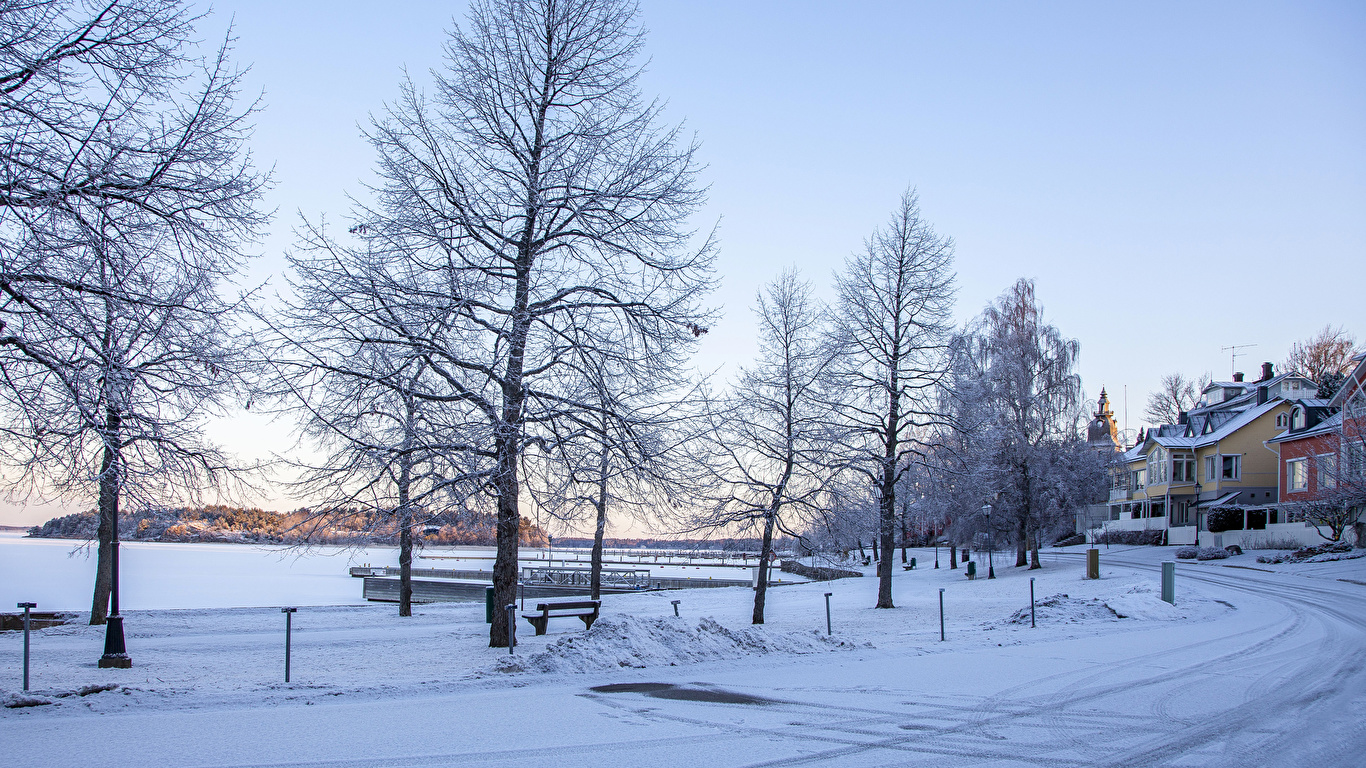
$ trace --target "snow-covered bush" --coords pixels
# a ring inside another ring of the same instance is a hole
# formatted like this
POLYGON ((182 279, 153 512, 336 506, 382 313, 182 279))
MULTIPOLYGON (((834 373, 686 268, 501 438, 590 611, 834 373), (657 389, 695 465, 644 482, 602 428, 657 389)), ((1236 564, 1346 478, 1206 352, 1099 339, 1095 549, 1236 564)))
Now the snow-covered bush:
POLYGON ((1175 552, 1175 557, 1179 559, 1197 559, 1199 548, 1192 546, 1179 547, 1175 552))
POLYGON ((1200 547, 1195 558, 1202 561, 1221 559, 1225 559, 1229 557, 1229 552, 1224 549, 1215 547, 1200 547))

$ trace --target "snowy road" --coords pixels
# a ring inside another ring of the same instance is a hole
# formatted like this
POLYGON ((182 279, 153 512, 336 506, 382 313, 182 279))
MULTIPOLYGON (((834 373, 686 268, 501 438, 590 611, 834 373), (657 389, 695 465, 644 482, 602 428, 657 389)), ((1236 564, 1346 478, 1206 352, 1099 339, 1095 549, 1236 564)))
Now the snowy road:
MULTIPOLYGON (((1178 567, 1178 600, 1191 589, 1233 606, 1216 619, 1201 622, 1136 624, 1131 631, 1059 639, 1021 630, 994 647, 966 639, 933 646, 883 646, 842 653, 535 679, 527 678, 425 697, 405 694, 351 701, 301 695, 269 705, 194 708, 73 716, 0 719, 0 743, 13 765, 78 765, 331 766, 709 766, 885 765, 966 766, 1357 766, 1366 762, 1366 590, 1358 584, 1184 563, 1178 567)), ((1106 567, 1149 574, 1155 567, 1152 554, 1106 555, 1106 567)))

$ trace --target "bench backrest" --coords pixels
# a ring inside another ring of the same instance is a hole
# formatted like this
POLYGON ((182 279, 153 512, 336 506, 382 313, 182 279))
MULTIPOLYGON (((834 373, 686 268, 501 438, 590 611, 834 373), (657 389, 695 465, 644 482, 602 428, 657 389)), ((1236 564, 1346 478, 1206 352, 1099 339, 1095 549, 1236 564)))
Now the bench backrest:
POLYGON ((559 610, 596 609, 600 606, 600 601, 585 601, 579 602, 543 603, 537 605, 536 610, 544 612, 548 611, 559 610))

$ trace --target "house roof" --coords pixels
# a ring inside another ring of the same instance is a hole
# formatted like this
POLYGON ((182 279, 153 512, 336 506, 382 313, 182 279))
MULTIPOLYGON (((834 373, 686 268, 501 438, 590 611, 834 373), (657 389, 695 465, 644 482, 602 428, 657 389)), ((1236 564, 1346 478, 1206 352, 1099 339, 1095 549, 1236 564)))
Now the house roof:
POLYGON ((1225 494, 1216 499, 1200 502, 1195 505, 1198 508, 1206 508, 1222 506, 1226 504, 1239 495, 1241 491, 1236 491, 1225 494))
POLYGON ((1265 442, 1270 443, 1279 443, 1312 437, 1337 431, 1342 424, 1343 415, 1339 412, 1325 418, 1314 427, 1297 432, 1291 433, 1288 429, 1265 442))
POLYGON ((1238 413, 1234 416, 1216 427, 1212 432, 1193 438, 1193 447, 1203 447, 1216 443, 1279 406, 1285 405, 1287 401, 1276 399, 1263 404, 1250 407, 1238 413))

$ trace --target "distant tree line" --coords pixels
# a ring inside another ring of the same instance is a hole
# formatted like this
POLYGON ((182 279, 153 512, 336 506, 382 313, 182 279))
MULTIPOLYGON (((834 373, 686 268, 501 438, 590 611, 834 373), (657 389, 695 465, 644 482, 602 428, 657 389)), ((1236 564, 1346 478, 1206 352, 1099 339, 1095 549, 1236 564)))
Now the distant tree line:
MULTIPOLYGON (((252 508, 211 505, 202 507, 148 508, 121 514, 119 523, 123 538, 138 541, 250 543, 261 544, 396 545, 400 534, 393 516, 366 509, 334 510, 325 516, 308 507, 284 513, 252 508)), ((496 543, 496 519, 486 512, 469 511, 434 515, 418 534, 421 544, 491 546, 496 543)), ((96 535, 99 518, 96 509, 53 518, 29 529, 28 536, 41 538, 92 539, 96 535)), ((519 533, 520 545, 530 547, 546 547, 548 539, 543 529, 523 517, 519 533)))

